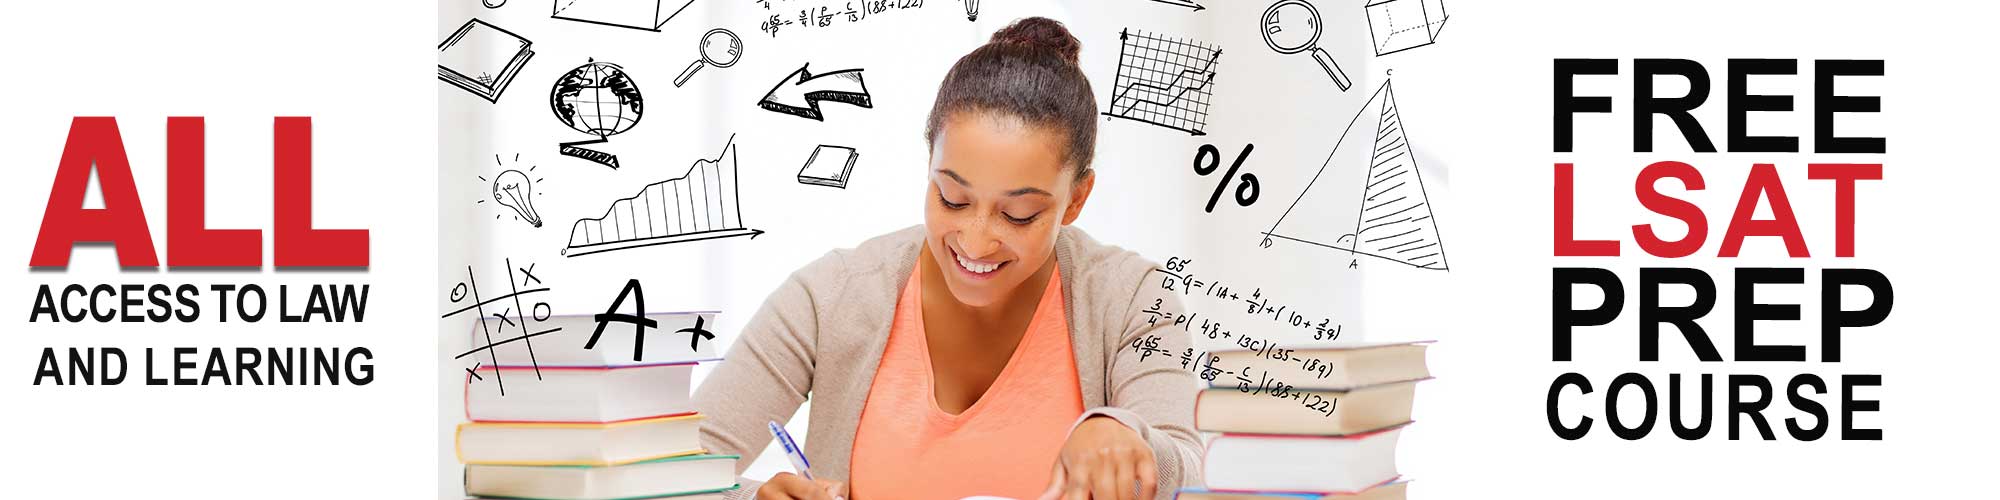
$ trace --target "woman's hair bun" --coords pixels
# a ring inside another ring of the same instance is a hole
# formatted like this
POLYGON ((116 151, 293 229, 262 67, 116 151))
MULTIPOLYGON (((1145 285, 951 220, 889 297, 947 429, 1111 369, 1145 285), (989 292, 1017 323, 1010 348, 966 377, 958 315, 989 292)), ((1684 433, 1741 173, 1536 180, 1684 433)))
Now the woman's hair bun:
POLYGON ((961 113, 982 113, 1010 117, 1066 136, 1062 148, 1065 169, 1073 171, 1076 179, 1087 178, 1092 172, 1098 116, 1091 83, 1078 64, 1081 42, 1060 22, 1041 16, 1016 20, 993 34, 989 42, 973 49, 955 63, 942 80, 925 129, 926 144, 936 146, 947 120, 961 113))
POLYGON ((1034 49, 1052 51, 1071 64, 1078 64, 1081 43, 1061 22, 1044 17, 1030 17, 1017 20, 993 34, 989 43, 998 44, 1010 44, 1026 46, 1034 49))

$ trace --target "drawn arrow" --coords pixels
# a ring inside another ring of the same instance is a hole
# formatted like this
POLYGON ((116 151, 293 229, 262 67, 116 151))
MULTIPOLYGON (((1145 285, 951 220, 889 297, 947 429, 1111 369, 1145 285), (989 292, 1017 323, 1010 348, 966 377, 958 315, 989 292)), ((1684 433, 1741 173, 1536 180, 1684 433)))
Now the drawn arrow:
POLYGON ((872 99, 866 88, 860 68, 826 73, 815 76, 810 73, 807 66, 803 67, 788 75, 759 101, 759 108, 820 121, 825 121, 819 103, 825 101, 849 104, 864 108, 872 108, 872 99))
POLYGON ((1154 2, 1181 7, 1186 7, 1196 11, 1204 10, 1206 8, 1196 3, 1192 0, 1153 0, 1154 2))

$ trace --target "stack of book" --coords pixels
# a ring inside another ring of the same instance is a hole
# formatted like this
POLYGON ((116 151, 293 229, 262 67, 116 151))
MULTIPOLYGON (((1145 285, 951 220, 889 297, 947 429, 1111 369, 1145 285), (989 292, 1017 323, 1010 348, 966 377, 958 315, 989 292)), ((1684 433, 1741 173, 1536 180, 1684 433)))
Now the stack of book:
POLYGON ((1194 500, 1313 499, 1403 500, 1407 486, 1397 470, 1395 452, 1399 435, 1410 423, 1416 382, 1430 378, 1425 359, 1427 343, 1411 342, 1295 350, 1270 347, 1254 351, 1213 352, 1207 357, 1210 386, 1197 397, 1195 423, 1198 430, 1222 434, 1210 441, 1203 462, 1207 488, 1185 488, 1176 498, 1194 500))
POLYGON ((493 344, 476 325, 473 346, 488 346, 469 355, 503 363, 475 367, 466 376, 466 422, 459 425, 456 436, 457 456, 464 465, 466 494, 479 498, 550 500, 606 500, 639 498, 714 499, 737 487, 735 469, 738 456, 707 454, 698 441, 701 415, 692 408, 691 383, 693 369, 698 363, 718 361, 709 338, 695 345, 681 329, 713 324, 714 312, 647 314, 659 327, 645 329, 651 343, 635 338, 630 325, 615 324, 598 334, 594 345, 586 349, 597 323, 589 316, 551 318, 537 326, 561 328, 561 332, 493 344))

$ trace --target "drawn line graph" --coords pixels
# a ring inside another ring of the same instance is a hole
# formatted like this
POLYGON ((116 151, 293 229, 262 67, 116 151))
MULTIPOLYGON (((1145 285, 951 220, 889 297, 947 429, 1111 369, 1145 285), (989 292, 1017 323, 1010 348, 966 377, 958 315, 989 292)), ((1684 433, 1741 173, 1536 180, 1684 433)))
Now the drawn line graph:
POLYGON ((1198 42, 1164 37, 1130 29, 1121 31, 1120 57, 1114 81, 1115 92, 1103 115, 1137 121, 1203 136, 1221 49, 1198 42))
POLYGON ((1418 165, 1412 153, 1391 83, 1385 82, 1354 117, 1338 139, 1334 151, 1295 201, 1264 236, 1261 246, 1270 247, 1275 238, 1382 259, 1421 269, 1445 271, 1449 269, 1442 241, 1418 165), (1372 147, 1366 151, 1367 168, 1360 174, 1361 187, 1358 200, 1347 205, 1355 210, 1354 231, 1325 242, 1327 234, 1312 234, 1324 226, 1316 216, 1306 227, 1284 233, 1279 231, 1296 210, 1301 215, 1322 214, 1336 209, 1320 210, 1321 205, 1341 203, 1322 200, 1342 193, 1325 191, 1315 194, 1314 187, 1338 190, 1334 177, 1354 174, 1337 171, 1334 176, 1326 176, 1331 167, 1344 166, 1362 159, 1352 148, 1364 147, 1358 142, 1350 145, 1348 137, 1365 138, 1355 126, 1368 116, 1375 117, 1372 147))
POLYGON ((1213 82, 1214 73, 1208 69, 1215 63, 1212 59, 1207 65, 1199 69, 1182 70, 1165 86, 1142 81, 1130 83, 1113 101, 1113 112, 1117 111, 1117 102, 1125 102, 1128 111, 1138 104, 1148 104, 1159 106, 1171 107, 1192 91, 1203 90, 1213 82), (1172 96, 1162 101, 1146 99, 1147 95, 1159 96, 1163 95, 1172 96), (1134 95, 1133 91, 1142 89, 1143 93, 1134 95), (1183 85, 1183 81, 1196 82, 1190 85, 1183 85))
POLYGON ((599 218, 580 219, 572 227, 571 238, 563 253, 570 257, 634 248, 740 236, 756 237, 764 231, 746 228, 742 221, 739 197, 736 152, 732 136, 717 158, 697 160, 679 177, 646 185, 633 195, 613 202, 599 218))

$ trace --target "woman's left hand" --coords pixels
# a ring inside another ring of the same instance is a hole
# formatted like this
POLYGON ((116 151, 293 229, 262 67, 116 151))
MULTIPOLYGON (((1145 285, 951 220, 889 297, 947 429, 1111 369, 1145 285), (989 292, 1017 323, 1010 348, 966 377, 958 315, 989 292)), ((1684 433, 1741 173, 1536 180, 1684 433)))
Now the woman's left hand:
POLYGON ((1156 466, 1152 449, 1139 433, 1111 417, 1096 416, 1087 419, 1074 429, 1060 451, 1048 489, 1041 496, 1041 500, 1128 500, 1153 498, 1156 493, 1156 466))

